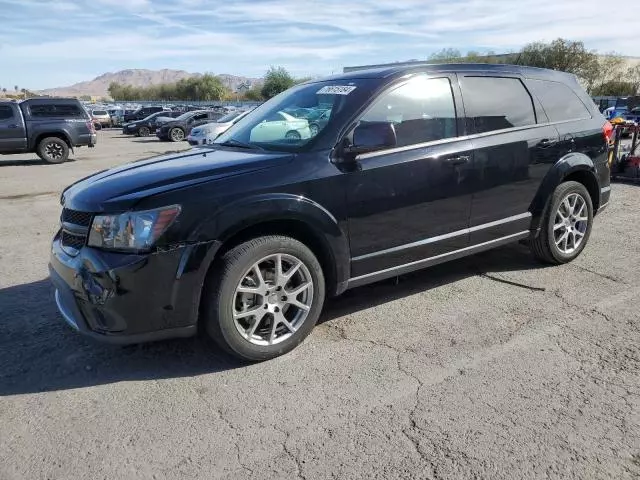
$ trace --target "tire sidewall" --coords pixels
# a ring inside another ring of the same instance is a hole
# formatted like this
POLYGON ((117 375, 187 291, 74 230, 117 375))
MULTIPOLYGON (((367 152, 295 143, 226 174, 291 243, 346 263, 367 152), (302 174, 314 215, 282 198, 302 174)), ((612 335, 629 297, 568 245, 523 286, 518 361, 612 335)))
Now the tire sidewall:
POLYGON ((582 184, 575 182, 569 182, 559 186, 560 191, 558 196, 552 202, 547 220, 546 232, 550 251, 553 257, 560 263, 567 263, 578 257, 587 245, 593 225, 593 207, 590 195, 587 190, 582 184), (566 254, 559 249, 556 244, 553 230, 557 209, 565 198, 572 193, 577 193, 583 198, 587 206, 588 216, 588 223, 585 235, 579 247, 570 254, 566 254))
POLYGON ((40 158, 49 163, 54 164, 64 163, 68 159, 69 153, 69 148, 65 141, 59 138, 55 137, 49 137, 42 140, 38 146, 38 154, 40 158), (46 153, 46 146, 51 143, 55 143, 59 144, 62 148, 63 152, 62 158, 58 159, 54 159, 50 157, 46 153))
POLYGON ((177 142, 181 140, 184 140, 184 131, 178 127, 173 127, 169 132, 169 139, 173 142, 177 142), (178 130, 183 132, 182 139, 174 139, 174 131, 178 131, 178 130))
POLYGON ((248 360, 257 361, 265 360, 279 356, 290 351, 300 344, 312 330, 316 324, 322 310, 325 294, 325 280, 320 264, 311 251, 303 244, 295 240, 284 237, 278 237, 275 241, 266 243, 242 253, 219 281, 217 290, 210 300, 213 302, 209 311, 213 313, 215 318, 207 318, 207 330, 211 336, 222 335, 222 339, 233 353, 248 360), (235 289, 251 265, 263 258, 278 253, 293 255, 303 262, 309 270, 314 286, 314 297, 312 306, 304 323, 298 331, 285 341, 272 346, 261 346, 252 344, 240 335, 236 328, 233 318, 233 306, 235 289), (217 322, 218 329, 212 327, 211 322, 217 322))

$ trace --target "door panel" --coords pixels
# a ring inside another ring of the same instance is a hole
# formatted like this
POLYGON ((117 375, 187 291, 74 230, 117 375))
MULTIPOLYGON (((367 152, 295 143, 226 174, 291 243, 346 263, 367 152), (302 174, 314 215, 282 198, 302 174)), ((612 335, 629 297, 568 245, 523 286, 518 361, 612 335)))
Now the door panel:
POLYGON ((529 209, 543 178, 557 158, 557 150, 560 144, 557 131, 547 124, 539 104, 529 92, 519 75, 496 76, 492 75, 465 74, 460 76, 461 87, 468 124, 476 136, 472 139, 474 150, 474 191, 472 201, 470 221, 470 245, 476 245, 528 230, 531 220, 529 209))
POLYGON ((349 212, 349 227, 352 258, 352 277, 358 276, 464 248, 469 244, 467 231, 471 198, 469 181, 472 165, 471 158, 473 154, 471 142, 461 140, 446 144, 378 156, 359 161, 357 170, 349 174, 347 193, 349 212), (467 156, 469 160, 465 163, 457 164, 450 159, 467 156))
POLYGON ((0 150, 5 151, 19 151, 27 149, 27 141, 24 123, 16 110, 18 107, 14 105, 0 105, 0 150))
POLYGON ((539 125, 522 130, 493 134, 473 139, 475 188, 472 201, 470 227, 482 227, 472 231, 470 241, 472 245, 492 240, 528 229, 532 217, 528 214, 529 208, 543 179, 558 157, 559 140, 557 132, 552 126, 539 125))

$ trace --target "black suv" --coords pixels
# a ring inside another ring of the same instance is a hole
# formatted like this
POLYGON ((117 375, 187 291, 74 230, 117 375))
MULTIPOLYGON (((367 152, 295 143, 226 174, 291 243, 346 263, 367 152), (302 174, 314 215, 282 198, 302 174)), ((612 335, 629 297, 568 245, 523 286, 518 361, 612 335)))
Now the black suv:
POLYGON ((161 106, 150 106, 148 107, 142 107, 130 113, 126 113, 124 117, 124 122, 131 122, 144 119, 150 115, 154 113, 165 111, 171 111, 161 106))
POLYGON ((123 343, 192 335, 201 326, 225 349, 245 359, 260 360, 283 354, 298 345, 313 329, 327 295, 518 241, 527 241, 537 259, 556 265, 574 260, 587 245, 595 214, 607 205, 610 193, 607 151, 612 129, 572 75, 539 69, 489 65, 423 65, 361 71, 299 85, 263 104, 207 146, 125 165, 94 175, 67 188, 62 195, 62 225, 53 242, 50 268, 58 307, 67 322, 83 333, 102 340, 123 343), (312 133, 307 120, 285 113, 301 108, 330 111, 329 120, 312 133))
POLYGON ((96 145, 97 137, 94 124, 77 99, 62 99, 34 98, 17 103, 13 101, 0 101, 0 154, 11 154, 35 152, 43 160, 49 163, 62 163, 68 159, 70 151, 77 147, 86 146, 92 147, 96 145))

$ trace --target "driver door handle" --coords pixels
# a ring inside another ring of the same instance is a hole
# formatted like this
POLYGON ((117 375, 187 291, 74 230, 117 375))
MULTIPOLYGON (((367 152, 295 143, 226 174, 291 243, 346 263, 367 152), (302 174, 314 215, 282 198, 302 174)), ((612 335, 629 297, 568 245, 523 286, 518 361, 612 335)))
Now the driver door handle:
POLYGON ((461 156, 450 157, 445 160, 449 165, 455 166, 464 164, 469 162, 470 161, 470 157, 465 155, 461 155, 461 156))

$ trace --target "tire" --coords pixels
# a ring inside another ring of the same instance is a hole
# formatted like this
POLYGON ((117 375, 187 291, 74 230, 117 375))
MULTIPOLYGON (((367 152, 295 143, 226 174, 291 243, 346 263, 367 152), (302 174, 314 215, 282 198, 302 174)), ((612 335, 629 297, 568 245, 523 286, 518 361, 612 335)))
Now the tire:
POLYGON ((172 128, 169 132, 169 138, 172 142, 176 142, 183 141, 185 138, 185 131, 178 127, 174 127, 176 128, 172 128))
POLYGON ((282 236, 264 236, 247 241, 226 252, 210 271, 203 299, 203 320, 208 334, 222 349, 239 358, 250 361, 262 361, 282 355, 292 350, 304 340, 314 327, 321 313, 325 295, 325 282, 322 269, 317 259, 308 247, 293 238, 282 236), (275 264, 280 259, 281 271, 287 274, 299 262, 300 264, 288 280, 283 274, 281 282, 275 282, 275 264), (240 288, 250 288, 262 294, 238 292, 240 288), (274 335, 273 324, 275 318, 286 320, 288 324, 276 322, 274 335), (263 281, 257 281, 256 265, 263 281), (241 315, 248 311, 255 311, 258 315, 241 315), (302 290, 294 297, 290 295, 297 289, 302 290), (301 309, 297 304, 304 305, 308 310, 301 309))
POLYGON ((144 127, 140 127, 138 131, 138 136, 143 137, 149 136, 150 132, 150 130, 148 127, 142 126, 144 127))
POLYGON ((56 137, 46 137, 40 141, 37 147, 37 153, 40 158, 48 163, 55 164, 63 163, 68 160, 69 154, 69 147, 63 139, 56 137))
POLYGON ((299 132, 295 130, 290 130, 292 131, 288 131, 285 135, 285 139, 290 140, 300 140, 301 138, 301 136, 299 132))
POLYGON ((320 130, 318 125, 314 123, 313 123, 309 125, 310 133, 312 138, 316 136, 319 132, 319 130, 320 130))
POLYGON ((593 221, 593 207, 591 198, 585 186, 575 181, 569 181, 561 184, 556 188, 543 214, 541 229, 538 236, 530 242, 530 247, 535 257, 542 262, 557 265, 567 263, 577 258, 586 246, 591 232, 593 221), (575 208, 569 208, 574 200, 578 203, 573 204, 575 208), (566 241, 562 240, 566 233, 566 241), (577 218, 584 219, 576 221, 577 218))
POLYGON ((102 125, 99 123, 95 123, 94 126, 96 130, 100 130, 102 129, 102 125))

